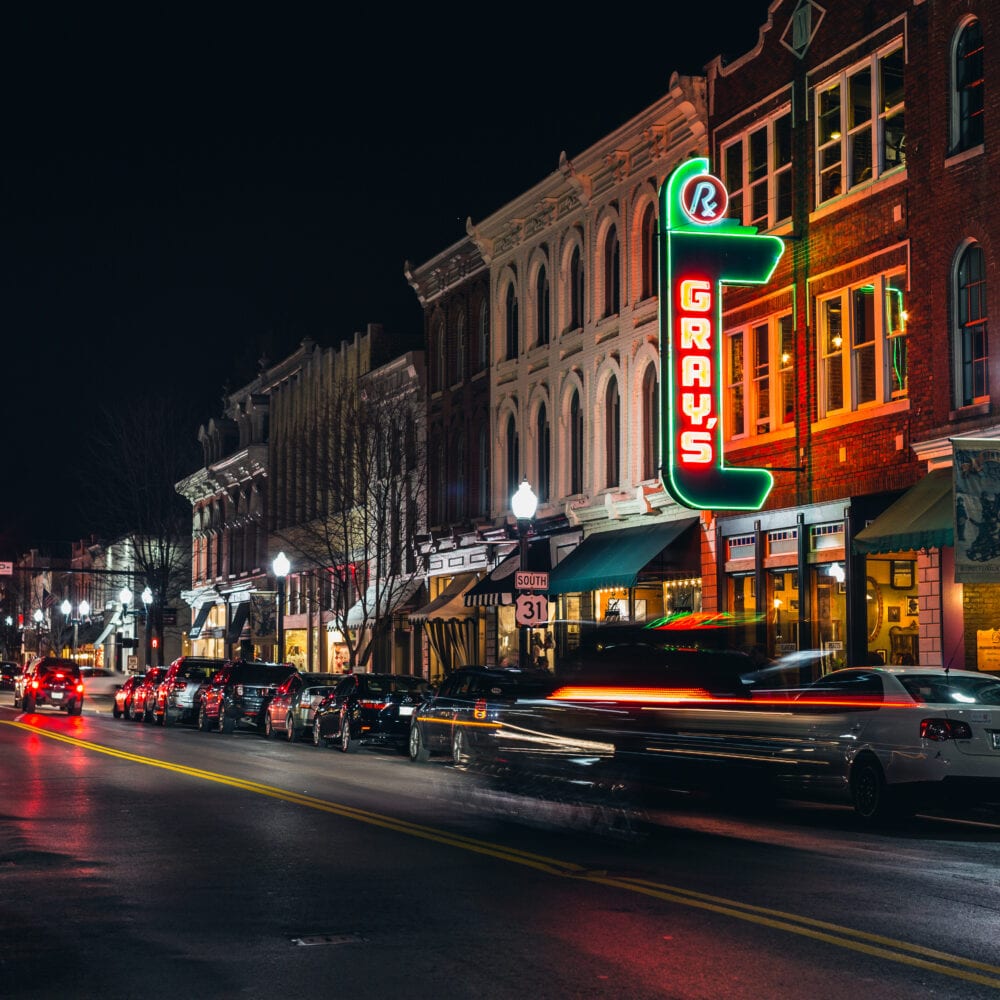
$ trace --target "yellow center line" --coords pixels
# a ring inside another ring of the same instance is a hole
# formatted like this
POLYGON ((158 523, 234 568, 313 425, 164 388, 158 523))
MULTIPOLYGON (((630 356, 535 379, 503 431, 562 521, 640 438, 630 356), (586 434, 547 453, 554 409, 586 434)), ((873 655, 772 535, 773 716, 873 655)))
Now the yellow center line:
POLYGON ((101 754, 248 791, 430 841, 514 863, 551 874, 641 894, 683 906, 692 907, 823 942, 839 947, 1000 990, 1000 966, 983 963, 896 939, 774 909, 741 902, 643 879, 609 876, 605 873, 589 871, 580 865, 446 831, 246 779, 172 763, 80 739, 15 720, 0 720, 3 724, 101 754))

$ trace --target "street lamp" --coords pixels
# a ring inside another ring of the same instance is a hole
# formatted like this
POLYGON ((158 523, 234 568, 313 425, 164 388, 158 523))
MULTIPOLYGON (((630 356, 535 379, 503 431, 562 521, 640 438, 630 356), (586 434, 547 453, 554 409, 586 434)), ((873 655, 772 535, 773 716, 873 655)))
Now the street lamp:
MULTIPOLYGON (((528 532, 537 509, 538 499, 525 476, 511 500, 511 508, 517 521, 519 544, 519 569, 525 572, 528 568, 528 532)), ((522 669, 528 667, 528 647, 527 628, 522 625, 519 629, 519 664, 522 669)))
POLYGON ((285 581, 290 569, 290 563, 284 552, 280 551, 273 561, 272 568, 276 578, 278 587, 277 610, 277 654, 276 661, 280 663, 284 662, 284 623, 285 601, 285 581))
POLYGON ((68 599, 64 599, 60 607, 61 611, 69 621, 73 628, 72 639, 72 657, 75 661, 77 655, 78 641, 78 632, 80 621, 90 616, 90 604, 85 600, 80 602, 77 609, 77 616, 72 614, 72 604, 68 599))
POLYGON ((40 639, 43 623, 45 619, 45 615, 41 609, 36 609, 33 614, 33 618, 35 623, 36 633, 36 652, 40 657, 41 653, 41 643, 40 639))
POLYGON ((153 600, 153 595, 149 586, 146 586, 141 595, 144 611, 145 639, 145 662, 147 666, 152 665, 152 638, 150 622, 150 606, 153 600))

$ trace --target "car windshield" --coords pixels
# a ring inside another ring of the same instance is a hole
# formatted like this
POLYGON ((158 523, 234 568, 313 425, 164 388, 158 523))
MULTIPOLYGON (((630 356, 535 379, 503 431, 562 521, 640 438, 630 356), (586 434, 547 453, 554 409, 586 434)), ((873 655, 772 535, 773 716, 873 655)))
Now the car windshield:
POLYGON ((59 664, 47 666, 42 670, 42 674, 48 676, 50 675, 55 677, 64 676, 80 676, 79 668, 74 665, 68 665, 59 664))
POLYGON ((392 677, 371 675, 364 678, 362 682, 362 691, 367 694, 409 693, 415 691, 426 688, 426 683, 423 679, 416 677, 392 677))
POLYGON ((987 676, 958 676, 954 675, 902 674, 898 678, 913 700, 924 703, 956 705, 977 704, 1000 705, 1000 680, 987 676))
POLYGON ((270 664, 246 664, 239 672, 235 679, 244 684, 277 684, 285 680, 290 672, 289 668, 270 664))
POLYGON ((216 668, 213 666, 190 664, 192 665, 186 665, 178 670, 178 676, 186 679, 209 680, 214 673, 216 668))

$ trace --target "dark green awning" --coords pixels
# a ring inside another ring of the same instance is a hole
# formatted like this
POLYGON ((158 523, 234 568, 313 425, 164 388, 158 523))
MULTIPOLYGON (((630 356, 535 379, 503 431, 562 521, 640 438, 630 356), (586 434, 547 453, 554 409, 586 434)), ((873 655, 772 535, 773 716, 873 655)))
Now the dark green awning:
MULTIPOLYGON (((612 587, 631 588, 635 586, 639 575, 646 565, 676 540, 689 528, 698 522, 696 517, 602 532, 589 536, 550 573, 549 595, 585 592, 612 587)), ((677 568, 687 571, 692 567, 682 566, 677 568)))
POLYGON ((854 537, 853 546, 854 552, 871 554, 937 548, 954 545, 954 509, 952 479, 952 468, 932 470, 854 537))

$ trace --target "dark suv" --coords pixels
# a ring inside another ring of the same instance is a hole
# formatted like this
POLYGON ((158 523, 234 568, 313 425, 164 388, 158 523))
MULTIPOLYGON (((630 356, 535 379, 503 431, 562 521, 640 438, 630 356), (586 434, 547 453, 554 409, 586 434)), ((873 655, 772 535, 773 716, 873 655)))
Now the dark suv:
POLYGON ((226 663, 225 659, 193 656, 181 656, 172 662, 157 687, 153 714, 158 724, 169 726, 176 722, 192 722, 197 719, 199 705, 196 697, 201 689, 226 663))
POLYGON ((473 757, 492 756, 496 751, 496 736, 505 724, 510 725, 512 714, 522 714, 517 703, 546 698, 559 684, 548 670, 473 666, 456 669, 443 681, 438 690, 413 713, 408 735, 408 751, 412 761, 426 761, 431 753, 449 754, 456 765, 466 763, 473 757))
POLYGON ((296 670, 292 665, 238 660, 225 663, 214 675, 202 691, 198 715, 198 728, 204 731, 215 729, 230 734, 239 724, 252 725, 262 733, 267 706, 277 689, 296 670))
POLYGON ((65 710, 72 715, 81 715, 84 698, 84 686, 78 665, 72 660, 53 657, 41 657, 33 660, 16 680, 14 694, 14 707, 22 707, 25 712, 34 712, 38 706, 47 705, 65 710))

